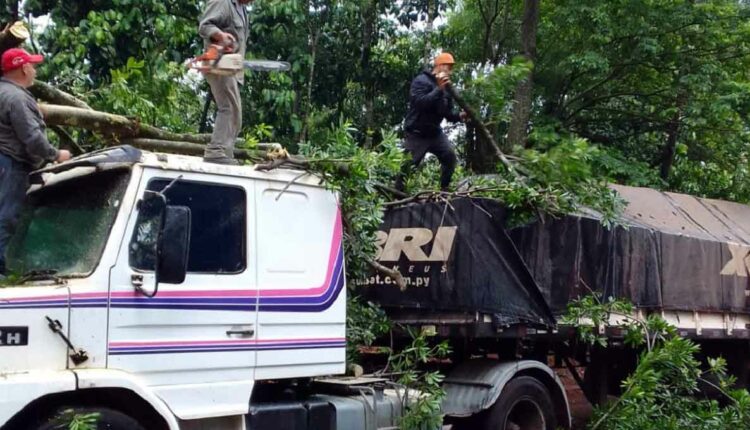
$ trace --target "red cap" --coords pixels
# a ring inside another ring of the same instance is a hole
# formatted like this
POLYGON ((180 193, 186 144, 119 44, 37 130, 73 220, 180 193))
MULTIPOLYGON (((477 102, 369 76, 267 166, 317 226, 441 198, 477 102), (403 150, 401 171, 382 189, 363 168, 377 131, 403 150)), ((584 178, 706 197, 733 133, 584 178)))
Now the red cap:
POLYGON ((37 64, 42 62, 44 58, 42 55, 33 55, 20 48, 13 48, 4 52, 2 56, 1 63, 2 71, 5 72, 11 71, 21 67, 25 64, 29 63, 33 64, 37 64))

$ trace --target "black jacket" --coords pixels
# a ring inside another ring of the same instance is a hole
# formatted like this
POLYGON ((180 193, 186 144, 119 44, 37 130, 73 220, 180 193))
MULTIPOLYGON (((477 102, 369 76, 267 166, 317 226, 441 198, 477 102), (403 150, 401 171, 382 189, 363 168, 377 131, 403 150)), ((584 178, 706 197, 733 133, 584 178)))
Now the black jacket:
POLYGON ((426 137, 434 137, 439 135, 443 132, 440 125, 444 118, 452 122, 460 122, 460 116, 454 109, 453 102, 449 94, 438 87, 436 78, 430 71, 424 71, 415 77, 411 84, 409 109, 405 119, 404 130, 408 134, 426 137))

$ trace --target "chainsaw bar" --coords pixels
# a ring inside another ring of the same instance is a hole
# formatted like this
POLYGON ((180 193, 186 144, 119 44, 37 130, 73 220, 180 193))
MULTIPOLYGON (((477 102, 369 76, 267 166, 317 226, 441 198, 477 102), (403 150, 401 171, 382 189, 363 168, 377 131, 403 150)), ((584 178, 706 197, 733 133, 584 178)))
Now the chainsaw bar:
POLYGON ((289 71, 291 67, 290 63, 281 61, 261 60, 244 60, 243 63, 244 68, 250 70, 254 71, 269 72, 278 72, 289 71))

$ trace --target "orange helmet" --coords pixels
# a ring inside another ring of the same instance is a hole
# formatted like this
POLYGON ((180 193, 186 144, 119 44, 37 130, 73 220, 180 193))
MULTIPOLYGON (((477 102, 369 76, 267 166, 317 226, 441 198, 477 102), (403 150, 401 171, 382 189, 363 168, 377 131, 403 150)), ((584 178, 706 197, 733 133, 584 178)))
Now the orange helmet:
POLYGON ((435 57, 434 61, 434 65, 437 66, 445 64, 455 64, 455 61, 451 53, 445 52, 441 53, 435 57))

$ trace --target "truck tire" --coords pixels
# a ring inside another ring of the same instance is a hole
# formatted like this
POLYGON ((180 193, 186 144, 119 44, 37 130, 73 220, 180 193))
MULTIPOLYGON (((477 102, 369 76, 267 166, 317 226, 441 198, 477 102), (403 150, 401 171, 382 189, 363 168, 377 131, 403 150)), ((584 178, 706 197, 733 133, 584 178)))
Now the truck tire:
POLYGON ((554 407, 550 394, 544 384, 532 377, 526 376, 521 376, 513 379, 505 386, 496 402, 487 412, 479 428, 483 430, 556 430, 556 421, 554 407))
POLYGON ((57 414, 44 420, 42 424, 36 427, 36 430, 68 430, 68 424, 60 421, 60 413, 65 413, 65 411, 72 410, 74 415, 99 414, 96 423, 95 430, 146 430, 138 421, 127 415, 119 411, 107 408, 61 408, 57 414))

